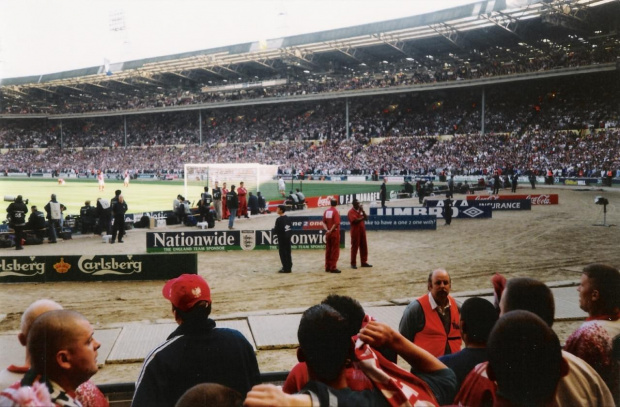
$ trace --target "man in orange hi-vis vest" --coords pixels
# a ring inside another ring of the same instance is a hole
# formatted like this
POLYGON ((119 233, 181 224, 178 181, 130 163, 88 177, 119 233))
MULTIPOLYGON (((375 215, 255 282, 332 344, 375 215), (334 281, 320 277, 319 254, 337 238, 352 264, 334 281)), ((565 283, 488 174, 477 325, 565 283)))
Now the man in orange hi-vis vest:
POLYGON ((417 298, 408 305, 403 314, 399 327, 400 334, 437 357, 456 352, 461 349, 460 320, 460 314, 456 301, 450 296, 451 284, 451 277, 445 269, 436 269, 428 275, 428 293, 417 298))

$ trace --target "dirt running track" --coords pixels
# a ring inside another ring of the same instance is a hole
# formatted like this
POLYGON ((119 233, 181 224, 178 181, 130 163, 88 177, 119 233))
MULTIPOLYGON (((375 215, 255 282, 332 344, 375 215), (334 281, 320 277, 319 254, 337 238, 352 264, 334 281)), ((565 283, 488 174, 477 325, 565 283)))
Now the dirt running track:
MULTIPOLYGON (((342 275, 324 273, 324 252, 313 250, 293 251, 293 274, 276 274, 281 265, 276 251, 252 251, 208 252, 198 254, 199 273, 207 279, 212 290, 214 316, 291 308, 304 308, 320 302, 329 292, 352 296, 364 304, 385 300, 412 298, 425 292, 427 275, 432 268, 443 267, 451 273, 454 291, 466 291, 490 287, 489 278, 496 272, 502 272, 506 277, 529 276, 545 281, 574 280, 579 278, 578 272, 584 265, 596 261, 620 267, 620 227, 593 227, 593 223, 603 223, 602 206, 593 204, 595 196, 603 194, 601 190, 582 190, 538 187, 536 193, 559 193, 559 205, 533 207, 531 211, 512 211, 494 212, 493 219, 481 220, 454 219, 451 226, 444 226, 441 218, 436 231, 402 231, 368 232, 370 269, 349 269, 349 236, 339 262, 342 275)), ((0 287, 0 313, 7 315, 0 323, 0 333, 14 332, 18 329, 21 312, 35 299, 47 297, 57 301, 67 308, 81 311, 98 329, 135 321, 154 322, 171 318, 169 303, 161 297, 162 281, 137 282, 50 283, 42 284, 5 284, 0 287)), ((136 229, 129 232, 124 244, 103 244, 99 237, 80 237, 54 245, 28 246, 19 255, 82 254, 145 253, 145 230, 136 229)), ((139 365, 133 366, 106 367, 94 378, 96 382, 134 381, 139 365)), ((292 364, 292 351, 287 351, 284 360, 271 351, 260 351, 258 356, 262 371, 287 370, 292 364)), ((608 188, 604 193, 611 203, 607 208, 607 223, 620 225, 620 191, 608 188)), ((276 214, 238 220, 236 229, 267 229, 274 225, 276 214)), ((417 200, 390 201, 388 206, 416 206, 417 200)), ((562 340, 575 327, 574 323, 568 327, 557 326, 562 340)), ((321 215, 323 209, 313 209, 302 212, 308 215, 321 215)), ((15 254, 9 249, 0 249, 0 256, 15 254)), ((226 222, 218 222, 215 229, 226 229, 226 222)), ((346 216, 349 206, 340 208, 341 215, 346 216)), ((520 188, 519 193, 533 193, 529 188, 520 188)), ((172 230, 190 229, 173 225, 172 230)))

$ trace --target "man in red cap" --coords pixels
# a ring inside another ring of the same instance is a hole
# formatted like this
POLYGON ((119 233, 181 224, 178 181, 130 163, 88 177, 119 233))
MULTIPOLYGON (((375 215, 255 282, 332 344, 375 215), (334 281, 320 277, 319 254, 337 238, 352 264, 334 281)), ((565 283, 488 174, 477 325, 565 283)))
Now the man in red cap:
POLYGON ((197 384, 207 382, 220 384, 231 388, 244 395, 261 380, 258 365, 252 346, 240 332, 232 329, 215 327, 216 322, 209 318, 211 310, 211 302, 210 289, 206 281, 199 275, 185 274, 166 283, 162 291, 163 296, 171 302, 173 315, 179 326, 168 338, 165 342, 153 350, 147 357, 137 381, 132 406, 173 406, 185 391, 197 384))

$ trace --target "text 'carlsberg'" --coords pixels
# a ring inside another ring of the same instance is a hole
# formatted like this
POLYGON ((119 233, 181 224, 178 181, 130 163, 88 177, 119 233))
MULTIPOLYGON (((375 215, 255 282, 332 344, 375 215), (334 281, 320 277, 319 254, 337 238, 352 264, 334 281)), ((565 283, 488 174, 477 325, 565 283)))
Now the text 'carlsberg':
POLYGON ((25 272, 30 271, 36 271, 41 274, 44 271, 45 263, 39 263, 35 262, 27 263, 18 263, 17 259, 13 259, 12 261, 6 261, 6 259, 2 259, 0 263, 0 271, 7 272, 17 272, 21 271, 25 272))
POLYGON ((139 273, 142 271, 142 262, 136 261, 118 261, 113 257, 109 259, 99 258, 101 259, 93 260, 95 256, 82 256, 78 262, 78 268, 83 272, 90 274, 99 271, 129 271, 139 273))

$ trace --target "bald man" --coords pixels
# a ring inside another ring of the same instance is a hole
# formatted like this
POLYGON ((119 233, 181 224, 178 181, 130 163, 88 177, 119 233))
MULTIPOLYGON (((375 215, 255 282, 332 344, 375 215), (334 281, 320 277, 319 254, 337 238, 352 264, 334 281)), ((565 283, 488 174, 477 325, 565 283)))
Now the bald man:
MULTIPOLYGON (((31 326, 35 319, 42 314, 48 311, 62 309, 61 305, 49 299, 42 299, 34 302, 24 311, 21 318, 20 331, 18 335, 18 339, 22 346, 27 346, 27 336, 31 326)), ((0 389, 4 389, 22 379, 23 375, 30 369, 30 355, 26 349, 25 362, 23 366, 11 365, 1 371, 0 372, 0 389)))
MULTIPOLYGON (((31 356, 27 344, 27 340, 31 327, 37 318, 48 311, 63 310, 62 306, 54 301, 47 299, 42 299, 34 302, 26 309, 22 315, 20 329, 18 336, 19 342, 26 348, 24 365, 20 366, 11 365, 0 372, 0 390, 6 388, 19 382, 30 369, 31 365, 31 356)), ((83 407, 105 407, 109 405, 108 401, 100 390, 96 386, 93 382, 89 380, 80 385, 76 391, 76 399, 81 403, 83 407)))
POLYGON ((0 405, 15 405, 20 398, 20 386, 31 386, 43 377, 50 394, 51 401, 57 406, 83 406, 77 399, 77 390, 79 386, 90 379, 98 370, 97 361, 97 351, 101 344, 93 338, 94 332, 92 326, 85 317, 75 311, 63 310, 53 310, 44 313, 34 320, 29 331, 27 343, 27 351, 30 356, 31 367, 22 380, 0 393, 0 405))
POLYGON ((437 269, 429 273, 427 284, 428 293, 416 299, 409 304, 404 312, 399 325, 399 331, 405 337, 437 357, 457 352, 461 349, 460 314, 456 301, 449 295, 451 290, 451 277, 445 269, 437 269))

